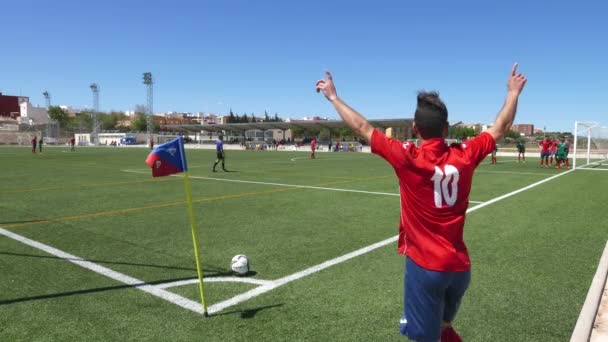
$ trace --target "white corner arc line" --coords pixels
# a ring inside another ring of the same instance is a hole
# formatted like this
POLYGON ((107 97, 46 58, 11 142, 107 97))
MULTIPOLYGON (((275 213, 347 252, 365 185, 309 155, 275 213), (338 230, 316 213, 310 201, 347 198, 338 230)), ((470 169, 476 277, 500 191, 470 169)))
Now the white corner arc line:
MULTIPOLYGON (((324 262, 288 276, 275 280, 272 284, 261 286, 236 296, 232 298, 215 304, 208 308, 210 314, 223 310, 227 308, 241 303, 293 281, 317 272, 374 250, 389 244, 398 240, 398 236, 394 236, 371 245, 330 260, 324 262)), ((501 196, 468 209, 467 214, 475 211, 486 206, 497 202, 520 193, 534 187, 569 173, 574 170, 569 171, 553 176, 501 196)))
POLYGON ((126 284, 184 308, 202 315, 203 311, 201 304, 173 293, 159 288, 153 285, 147 284, 143 281, 126 275, 65 252, 37 241, 32 240, 2 228, 0 228, 0 234, 29 246, 60 258, 122 283, 126 284))
POLYGON ((219 303, 213 305, 208 308, 210 314, 214 313, 248 300, 259 295, 270 291, 278 287, 286 284, 290 282, 304 277, 335 265, 346 261, 384 246, 397 241, 398 236, 394 236, 389 238, 338 257, 324 262, 301 271, 278 279, 271 282, 271 284, 265 285, 251 290, 219 303))
MULTIPOLYGON (((204 283, 221 282, 228 282, 245 283, 257 285, 268 285, 272 283, 272 281, 259 279, 249 278, 223 277, 208 277, 203 279, 204 283)), ((198 284, 199 281, 198 278, 194 278, 190 279, 177 281, 159 284, 154 285, 158 288, 163 289, 187 285, 198 284)))

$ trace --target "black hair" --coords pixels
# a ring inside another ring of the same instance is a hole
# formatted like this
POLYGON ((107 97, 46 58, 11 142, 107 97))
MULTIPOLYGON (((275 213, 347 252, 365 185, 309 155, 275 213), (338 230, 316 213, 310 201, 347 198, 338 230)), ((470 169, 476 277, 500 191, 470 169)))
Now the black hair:
POLYGON ((414 119, 417 129, 423 139, 438 138, 443 137, 443 133, 448 124, 448 113, 447 108, 440 98, 438 93, 433 91, 432 92, 420 91, 417 96, 417 106, 414 119))

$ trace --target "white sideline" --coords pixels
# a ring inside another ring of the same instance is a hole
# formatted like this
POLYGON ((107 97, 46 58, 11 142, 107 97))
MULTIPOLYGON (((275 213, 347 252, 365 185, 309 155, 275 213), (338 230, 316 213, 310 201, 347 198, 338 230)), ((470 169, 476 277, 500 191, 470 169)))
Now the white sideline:
MULTIPOLYGON (((285 187, 300 188, 335 191, 344 192, 362 193, 378 195, 399 196, 399 194, 397 193, 375 192, 349 189, 334 188, 313 186, 292 184, 276 183, 268 182, 250 181, 231 179, 217 178, 209 177, 195 176, 189 175, 189 179, 201 179, 228 182, 242 183, 253 184, 268 185, 285 187)), ((149 174, 149 171, 143 172, 144 171, 126 170, 121 171, 135 173, 149 174)), ((171 175, 177 177, 181 177, 181 175, 171 175)))
POLYGON ((47 245, 27 238, 4 229, 0 227, 0 234, 29 246, 45 252, 107 277, 122 283, 129 285, 184 308, 195 312, 199 314, 203 314, 203 310, 201 304, 160 288, 156 286, 147 284, 143 281, 126 275, 94 263, 47 245))
MULTIPOLYGON (((0 234, 47 253, 58 257, 90 270, 148 293, 196 313, 203 314, 202 305, 198 303, 163 289, 158 286, 147 284, 142 281, 78 257, 55 248, 27 238, 4 229, 0 227, 0 234)), ((214 304, 207 309, 210 314, 215 313, 248 300, 293 281, 367 253, 396 241, 398 236, 389 238, 311 267, 299 272, 280 278, 224 301, 214 304)), ((490 204, 494 203, 566 174, 575 170, 571 170, 537 182, 525 187, 506 194, 468 209, 467 213, 475 211, 490 204)), ((200 177, 206 179, 215 179, 213 178, 200 177)), ((323 190, 332 188, 319 188, 323 190)), ((293 185, 284 185, 293 187, 293 185)), ((336 189, 340 191, 345 189, 336 189)))
POLYGON ((587 294, 586 299, 580 313, 571 337, 570 342, 574 342, 589 341, 600 302, 603 291, 607 281, 608 267, 608 241, 599 262, 598 267, 587 294))
MULTIPOLYGON (((242 183, 255 184, 277 186, 297 188, 302 188, 320 190, 360 193, 376 195, 397 196, 401 195, 398 193, 377 192, 349 189, 335 188, 312 186, 292 184, 276 183, 268 182, 250 181, 230 179, 218 178, 195 176, 190 175, 189 178, 194 179, 214 180, 228 182, 242 183)), ((134 170, 121 170, 124 172, 137 173, 148 174, 149 172, 138 171, 134 170)), ((478 204, 484 202, 476 201, 470 201, 468 202, 478 204)), ((177 177, 182 177, 179 175, 171 175, 177 177)))

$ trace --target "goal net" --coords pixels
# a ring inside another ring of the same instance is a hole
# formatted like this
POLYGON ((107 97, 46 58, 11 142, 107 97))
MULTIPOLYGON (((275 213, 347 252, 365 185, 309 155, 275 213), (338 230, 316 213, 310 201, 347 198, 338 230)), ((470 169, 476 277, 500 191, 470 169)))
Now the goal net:
POLYGON ((573 159, 573 167, 580 169, 587 169, 608 170, 608 127, 595 122, 577 122, 575 124, 574 138, 573 159))

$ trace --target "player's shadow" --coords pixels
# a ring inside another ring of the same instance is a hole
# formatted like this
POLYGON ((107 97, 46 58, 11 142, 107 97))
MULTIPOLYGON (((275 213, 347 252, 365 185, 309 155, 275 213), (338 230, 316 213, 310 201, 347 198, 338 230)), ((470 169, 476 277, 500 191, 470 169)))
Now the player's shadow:
POLYGON ((227 315, 236 314, 240 314, 240 317, 244 319, 249 319, 254 318, 257 313, 263 310, 279 307, 283 306, 285 304, 279 303, 281 304, 270 305, 249 309, 237 310, 219 313, 211 315, 211 317, 227 315))

